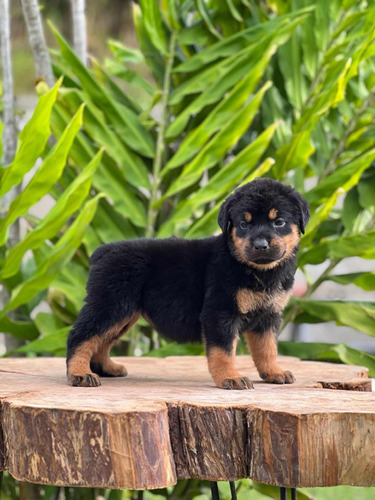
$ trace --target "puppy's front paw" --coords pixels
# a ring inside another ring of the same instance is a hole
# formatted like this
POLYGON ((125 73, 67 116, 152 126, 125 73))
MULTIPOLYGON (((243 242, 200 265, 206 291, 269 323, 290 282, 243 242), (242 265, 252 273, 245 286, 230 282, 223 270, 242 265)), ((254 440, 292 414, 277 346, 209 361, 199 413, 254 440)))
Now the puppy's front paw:
POLYGON ((99 376, 93 373, 88 373, 86 374, 80 375, 68 374, 68 383, 73 386, 78 387, 97 387, 101 385, 101 384, 99 376))
POLYGON ((221 388, 229 390, 243 390, 252 389, 254 388, 252 383, 249 378, 245 377, 238 377, 234 378, 227 378, 222 381, 220 385, 221 388))
POLYGON ((295 382, 296 380, 293 374, 289 371, 279 371, 281 372, 261 373, 260 376, 264 381, 268 383, 281 384, 290 384, 295 382))

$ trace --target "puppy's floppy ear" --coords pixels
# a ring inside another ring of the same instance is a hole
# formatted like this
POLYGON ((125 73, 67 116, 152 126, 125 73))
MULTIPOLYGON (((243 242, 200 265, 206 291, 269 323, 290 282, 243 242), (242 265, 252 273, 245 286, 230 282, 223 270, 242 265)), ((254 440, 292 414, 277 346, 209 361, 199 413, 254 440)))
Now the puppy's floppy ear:
POLYGON ((310 217, 310 212, 308 203, 304 197, 299 193, 295 190, 293 193, 293 198, 299 219, 299 227, 302 234, 304 234, 306 225, 310 217))
POLYGON ((228 226, 231 221, 230 216, 230 212, 233 200, 233 195, 231 195, 223 202, 220 208, 218 216, 218 223, 224 234, 225 233, 227 232, 228 226))

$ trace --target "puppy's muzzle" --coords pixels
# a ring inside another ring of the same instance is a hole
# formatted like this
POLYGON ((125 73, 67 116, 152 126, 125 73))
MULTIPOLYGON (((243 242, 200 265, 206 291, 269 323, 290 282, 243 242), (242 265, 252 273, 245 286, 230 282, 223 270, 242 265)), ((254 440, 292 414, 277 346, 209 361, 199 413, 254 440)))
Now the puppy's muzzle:
POLYGON ((268 240, 264 237, 256 237, 247 248, 247 256, 251 262, 255 262, 260 264, 264 264, 276 261, 281 259, 284 255, 286 250, 284 245, 273 244, 268 240))

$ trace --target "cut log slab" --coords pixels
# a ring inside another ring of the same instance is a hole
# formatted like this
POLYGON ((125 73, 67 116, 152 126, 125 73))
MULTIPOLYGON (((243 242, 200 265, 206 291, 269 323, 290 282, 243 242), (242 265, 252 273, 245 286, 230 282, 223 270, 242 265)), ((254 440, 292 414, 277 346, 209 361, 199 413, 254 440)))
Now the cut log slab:
POLYGON ((1 407, 0 450, 0 469, 6 469, 18 480, 47 484, 111 488, 152 489, 175 484, 178 479, 191 478, 214 480, 233 480, 248 477, 265 483, 289 487, 327 486, 340 485, 375 486, 375 397, 365 368, 325 363, 301 361, 295 358, 279 357, 281 368, 292 370, 298 383, 286 386, 266 384, 260 380, 249 356, 239 356, 236 361, 240 372, 254 380, 255 389, 246 391, 226 391, 215 387, 208 372, 205 357, 135 358, 118 358, 128 369, 129 377, 102 379, 102 386, 95 388, 70 387, 66 384, 65 360, 60 358, 6 359, 0 361, 0 397, 1 407))

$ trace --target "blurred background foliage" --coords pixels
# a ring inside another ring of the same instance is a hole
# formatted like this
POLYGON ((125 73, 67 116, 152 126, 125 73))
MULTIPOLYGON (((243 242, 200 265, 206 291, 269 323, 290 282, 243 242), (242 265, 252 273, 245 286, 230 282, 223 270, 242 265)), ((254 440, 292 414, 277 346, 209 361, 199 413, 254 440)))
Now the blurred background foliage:
MULTIPOLYGON (((46 2, 41 14, 52 21, 46 32, 57 83, 50 90, 43 81, 36 84, 39 100, 33 115, 19 135, 17 152, 11 164, 0 168, 0 196, 23 182, 22 191, 2 211, 0 222, 1 283, 10 296, 0 315, 0 331, 19 340, 16 347, 5 354, 65 356, 66 337, 84 300, 90 255, 99 245, 125 238, 178 236, 197 239, 217 232, 217 214, 221 202, 236 186, 262 175, 292 184, 307 197, 313 213, 300 247, 299 265, 308 285, 303 297, 294 297, 285 312, 284 324, 332 322, 375 336, 375 303, 371 300, 316 300, 313 295, 325 281, 354 285, 368 292, 375 290, 375 223, 375 117, 375 1, 339 0, 228 0, 221 2, 198 0, 143 0, 134 5, 119 1, 90 3, 88 25, 91 52, 96 53, 86 68, 67 41, 71 37, 67 2, 46 2), (335 274, 336 265, 354 256, 369 260, 369 271, 335 274), (17 244, 9 246, 9 229, 20 220, 25 233, 17 244), (44 216, 35 216, 35 208, 46 202, 49 207, 44 216), (101 47, 108 31, 111 35, 107 52, 101 47), (310 270, 324 263, 317 276, 310 270)), ((182 346, 160 339, 150 326, 140 322, 114 349, 115 354, 163 356, 181 354, 204 354, 201 346, 182 346)), ((341 344, 280 342, 279 352, 300 357, 365 365, 375 377, 375 356, 341 344)), ((42 498, 97 498, 139 498, 130 492, 61 491, 51 487, 37 490, 42 498)), ((161 492, 145 493, 143 498, 208 498, 205 484, 191 483, 161 492)), ((254 498, 274 497, 279 492, 248 481, 238 483, 239 499, 253 489, 254 498)), ((20 487, 5 476, 5 498, 16 498, 20 487)), ((33 72, 29 55, 26 69, 33 72)), ((17 9, 12 18, 19 24, 17 9)))

